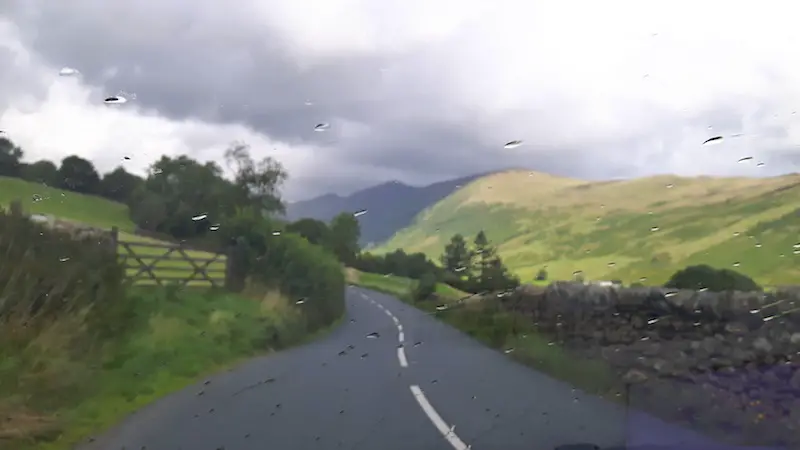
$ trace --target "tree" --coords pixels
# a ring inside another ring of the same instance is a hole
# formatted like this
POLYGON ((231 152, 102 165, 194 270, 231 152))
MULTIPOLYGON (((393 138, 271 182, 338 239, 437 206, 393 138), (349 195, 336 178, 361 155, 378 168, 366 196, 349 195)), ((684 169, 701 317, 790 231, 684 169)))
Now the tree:
POLYGON ((58 173, 60 180, 60 187, 66 189, 76 192, 88 194, 93 194, 98 192, 100 181, 100 177, 93 164, 89 161, 76 155, 72 155, 63 159, 59 168, 58 173))
POLYGON ((22 163, 23 151, 20 147, 15 145, 11 140, 5 137, 0 137, 0 176, 16 177, 20 175, 20 170, 22 163))
POLYGON ((341 262, 347 265, 352 265, 355 261, 360 249, 358 243, 360 236, 360 226, 353 214, 344 212, 333 218, 330 224, 331 236, 331 245, 334 252, 341 262))
POLYGON ((56 186, 60 185, 60 180, 58 172, 58 168, 53 162, 46 160, 41 160, 34 163, 22 166, 20 177, 26 180, 51 186, 56 186))
MULTIPOLYGON (((210 162, 202 164, 184 155, 175 158, 164 156, 152 165, 150 174, 142 187, 160 198, 169 214, 157 225, 156 231, 167 233, 180 239, 201 235, 208 231, 209 225, 235 213, 238 206, 236 202, 237 197, 235 189, 231 183, 222 178, 222 170, 217 164, 210 162)), ((142 199, 142 195, 135 198, 142 199)))
POLYGON ((322 246, 331 249, 331 231, 326 223, 315 219, 305 218, 288 224, 286 227, 287 232, 298 234, 313 244, 322 246))
POLYGON ((168 216, 167 207, 162 197, 151 191, 149 191, 140 185, 131 195, 129 202, 130 215, 131 219, 139 228, 149 231, 158 231, 168 216))
POLYGON ((742 291, 746 292, 764 290, 752 279, 745 275, 729 269, 717 269, 704 264, 689 266, 676 272, 665 285, 665 287, 679 289, 689 289, 693 290, 706 289, 713 292, 736 291, 742 291))
POLYGON ((462 234, 457 234, 452 237, 450 241, 446 246, 440 260, 445 271, 455 275, 459 278, 466 278, 471 274, 473 254, 468 248, 466 241, 462 234))
POLYGON ((247 204, 264 213, 285 213, 285 207, 278 192, 278 188, 287 179, 287 174, 280 163, 271 157, 264 157, 257 164, 250 155, 248 145, 240 142, 235 142, 225 151, 225 161, 234 172, 234 183, 239 199, 238 204, 242 205, 247 204))
POLYGON ((117 167, 115 170, 104 175, 99 185, 99 194, 106 198, 116 201, 126 203, 135 189, 145 181, 143 179, 128 172, 123 167, 117 167))
POLYGON ((489 269, 495 256, 496 251, 489 243, 484 230, 479 231, 474 240, 474 250, 475 258, 473 264, 473 272, 482 278, 484 273, 489 269))

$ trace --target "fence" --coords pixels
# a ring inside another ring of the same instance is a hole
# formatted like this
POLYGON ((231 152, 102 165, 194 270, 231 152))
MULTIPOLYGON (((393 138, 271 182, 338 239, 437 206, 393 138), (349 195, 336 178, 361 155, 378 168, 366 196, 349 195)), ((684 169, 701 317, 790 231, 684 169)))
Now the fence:
POLYGON ((181 286, 186 286, 193 282, 197 284, 208 284, 212 287, 220 288, 231 286, 233 275, 232 261, 231 254, 233 249, 229 250, 228 254, 201 252, 189 250, 179 243, 174 243, 151 240, 143 240, 121 239, 117 227, 112 227, 111 236, 113 246, 126 270, 126 278, 134 283, 145 284, 153 283, 161 286, 168 282, 174 282, 181 286))
MULTIPOLYGON (((45 224, 49 227, 69 232, 76 236, 101 235, 109 238, 111 251, 115 252, 126 270, 126 279, 136 284, 155 284, 161 286, 172 281, 183 287, 189 284, 219 288, 224 288, 234 291, 241 290, 244 281, 235 266, 237 247, 233 245, 227 249, 225 254, 190 249, 182 244, 169 242, 136 235, 121 235, 117 227, 112 227, 111 232, 47 216, 34 214, 29 217, 33 220, 45 224)), ((13 200, 9 206, 9 212, 14 215, 21 216, 25 215, 21 200, 13 200)))

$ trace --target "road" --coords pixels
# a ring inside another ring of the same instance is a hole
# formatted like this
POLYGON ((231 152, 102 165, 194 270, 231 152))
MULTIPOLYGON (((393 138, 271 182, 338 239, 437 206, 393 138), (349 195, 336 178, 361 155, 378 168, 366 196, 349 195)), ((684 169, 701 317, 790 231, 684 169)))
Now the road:
POLYGON ((684 448, 725 449, 694 433, 588 395, 512 361, 503 354, 487 348, 454 329, 388 295, 351 287, 347 294, 348 316, 345 323, 323 338, 307 345, 253 360, 165 398, 132 415, 120 425, 80 448, 87 450, 149 450, 378 449, 382 450, 547 449, 566 443, 591 442, 602 446, 656 444, 684 448))

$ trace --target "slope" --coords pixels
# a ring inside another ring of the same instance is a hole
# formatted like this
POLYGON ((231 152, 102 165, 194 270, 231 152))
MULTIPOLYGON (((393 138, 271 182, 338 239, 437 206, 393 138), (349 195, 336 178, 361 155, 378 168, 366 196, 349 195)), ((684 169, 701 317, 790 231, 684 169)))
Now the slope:
POLYGON ((765 284, 796 284, 800 278, 800 250, 796 245, 800 239, 800 174, 769 178, 729 178, 660 176, 629 180, 590 182, 525 171, 508 171, 479 178, 418 215, 411 226, 399 232, 375 251, 379 252, 400 248, 410 251, 421 251, 437 259, 450 237, 457 232, 472 237, 481 229, 485 230, 510 268, 525 281, 531 281, 540 268, 546 268, 551 279, 569 279, 579 270, 589 279, 620 279, 630 283, 646 277, 648 283, 662 283, 676 270, 690 264, 705 263, 718 267, 731 267, 765 284))
POLYGON ((128 209, 126 205, 99 197, 61 190, 41 184, 10 177, 0 177, 0 207, 5 207, 15 200, 20 200, 25 211, 35 214, 47 214, 60 218, 88 224, 100 228, 109 228, 116 225, 122 231, 133 231, 134 226, 129 218, 128 209))
POLYGON ((353 212, 366 209, 369 213, 360 217, 361 231, 361 246, 385 241, 395 233, 410 224, 418 213, 449 195, 459 188, 483 175, 473 175, 467 177, 441 182, 421 187, 410 186, 396 181, 385 183, 362 190, 345 197, 329 194, 316 198, 287 205, 287 218, 292 221, 302 218, 308 217, 327 222, 341 212, 353 212))

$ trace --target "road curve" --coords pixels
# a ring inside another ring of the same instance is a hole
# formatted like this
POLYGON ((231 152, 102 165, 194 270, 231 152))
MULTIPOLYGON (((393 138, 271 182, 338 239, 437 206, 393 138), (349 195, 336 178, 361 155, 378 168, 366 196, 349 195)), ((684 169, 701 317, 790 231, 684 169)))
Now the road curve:
POLYGON ((379 449, 383 450, 550 449, 566 443, 591 442, 602 446, 655 444, 679 448, 728 449, 690 431, 666 423, 642 413, 631 412, 527 368, 486 347, 454 329, 388 295, 351 287, 347 293, 347 317, 344 324, 322 339, 298 348, 256 359, 169 396, 137 412, 104 435, 78 448, 82 450, 246 450, 379 449))

